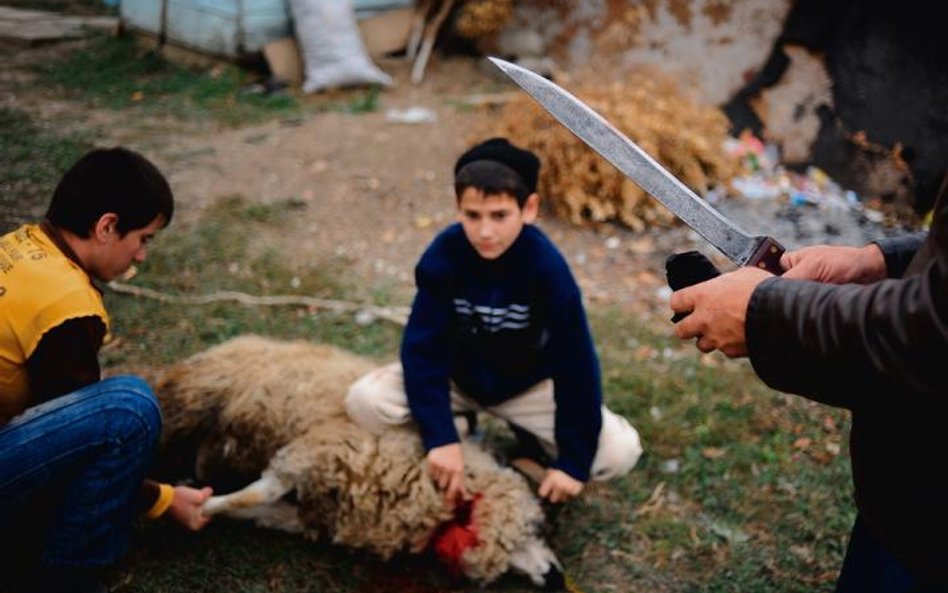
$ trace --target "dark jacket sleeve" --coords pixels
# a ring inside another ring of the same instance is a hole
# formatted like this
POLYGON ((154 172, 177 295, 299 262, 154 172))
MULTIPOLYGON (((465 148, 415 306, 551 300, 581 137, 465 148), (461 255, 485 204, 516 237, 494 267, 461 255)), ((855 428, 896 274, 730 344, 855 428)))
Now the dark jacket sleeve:
POLYGON ((152 480, 145 479, 140 486, 136 502, 137 515, 143 515, 149 511, 155 504, 158 500, 160 493, 159 483, 152 480))
MULTIPOLYGON (((948 396, 944 368, 948 355, 948 208, 939 208, 931 232, 918 250, 920 258, 912 262, 909 276, 902 279, 887 279, 868 286, 846 285, 827 285, 811 282, 772 278, 761 283, 752 295, 747 312, 747 343, 753 368, 767 384, 779 390, 798 394, 826 403, 853 409, 858 408, 860 394, 881 393, 890 385, 892 394, 910 394, 943 402, 948 396)), ((912 238, 894 251, 912 251, 912 238)), ((896 256, 893 265, 901 266, 902 256, 896 256)))
POLYGON ((402 341, 400 354, 404 373, 406 395, 411 413, 419 425, 425 450, 460 441, 453 420, 450 399, 451 348, 449 342, 452 305, 448 291, 446 275, 431 269, 423 257, 416 269, 417 291, 402 341))
POLYGON ((559 455, 554 466, 578 480, 586 482, 589 478, 590 469, 597 450, 602 421, 601 412, 602 400, 600 371, 597 357, 578 289, 569 298, 557 304, 552 314, 549 344, 556 406, 554 431, 559 455))
POLYGON ((30 381, 31 405, 35 405, 74 391, 99 380, 101 375, 97 356, 106 330, 100 318, 91 316, 68 320, 45 333, 34 351, 26 363, 27 374, 30 381))
MULTIPOLYGON (((35 405, 75 391, 100 380, 101 376, 98 355, 106 329, 100 318, 91 316, 71 319, 46 332, 26 364, 33 399, 30 405, 35 405)), ((147 512, 157 501, 159 494, 158 483, 146 479, 141 485, 135 505, 141 514, 147 512)))
POLYGON ((897 237, 881 239, 874 242, 880 247, 885 259, 887 275, 890 278, 902 278, 908 266, 927 236, 927 232, 920 232, 897 237))

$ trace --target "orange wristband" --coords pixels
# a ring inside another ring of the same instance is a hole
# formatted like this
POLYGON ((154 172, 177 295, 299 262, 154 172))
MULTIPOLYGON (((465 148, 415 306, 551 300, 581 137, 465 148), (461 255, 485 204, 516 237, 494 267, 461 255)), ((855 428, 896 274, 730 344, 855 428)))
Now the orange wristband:
POLYGON ((169 484, 159 484, 159 497, 146 514, 147 519, 156 519, 166 512, 173 500, 174 496, 174 488, 169 484))

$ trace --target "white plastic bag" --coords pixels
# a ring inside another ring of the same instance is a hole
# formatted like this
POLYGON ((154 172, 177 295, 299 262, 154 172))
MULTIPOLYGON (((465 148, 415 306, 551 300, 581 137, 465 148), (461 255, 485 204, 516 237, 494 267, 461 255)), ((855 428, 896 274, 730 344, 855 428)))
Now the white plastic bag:
POLYGON ((309 93, 333 87, 375 83, 385 85, 393 83, 391 77, 376 66, 368 56, 357 26, 351 0, 290 0, 297 40, 300 46, 304 64, 304 78, 303 91, 309 93))

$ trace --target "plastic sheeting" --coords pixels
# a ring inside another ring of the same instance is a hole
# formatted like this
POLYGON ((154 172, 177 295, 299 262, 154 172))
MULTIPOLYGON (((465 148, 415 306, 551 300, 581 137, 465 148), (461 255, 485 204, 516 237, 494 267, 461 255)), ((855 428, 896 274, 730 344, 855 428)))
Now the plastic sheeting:
MULTIPOLYGON (((211 54, 234 57, 246 52, 258 51, 267 43, 294 34, 288 0, 121 0, 120 15, 128 27, 158 36, 163 34, 168 42, 211 54)), ((357 18, 370 16, 384 10, 415 5, 413 0, 353 0, 357 18)))

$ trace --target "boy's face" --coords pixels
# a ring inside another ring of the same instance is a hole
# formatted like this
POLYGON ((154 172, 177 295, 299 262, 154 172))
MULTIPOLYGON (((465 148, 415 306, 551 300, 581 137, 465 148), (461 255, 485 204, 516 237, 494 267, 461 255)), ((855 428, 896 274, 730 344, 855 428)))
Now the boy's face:
POLYGON ((518 237, 524 225, 532 223, 537 219, 539 197, 536 193, 530 195, 522 209, 518 205, 515 197, 508 193, 485 195, 483 191, 469 186, 463 191, 458 200, 459 213, 458 217, 468 240, 480 256, 488 260, 496 259, 503 255, 518 237))
POLYGON ((117 231, 117 217, 114 221, 109 217, 114 215, 107 214, 102 217, 93 232, 93 237, 96 241, 97 248, 88 265, 91 274, 98 279, 106 282, 116 279, 126 272, 135 263, 140 263, 145 260, 147 252, 147 244, 163 226, 164 220, 160 216, 145 227, 129 231, 123 236, 117 231))

